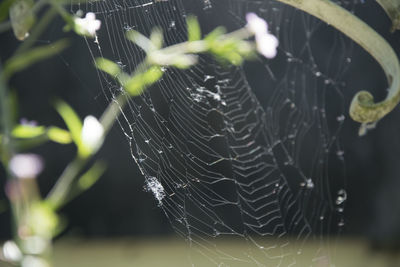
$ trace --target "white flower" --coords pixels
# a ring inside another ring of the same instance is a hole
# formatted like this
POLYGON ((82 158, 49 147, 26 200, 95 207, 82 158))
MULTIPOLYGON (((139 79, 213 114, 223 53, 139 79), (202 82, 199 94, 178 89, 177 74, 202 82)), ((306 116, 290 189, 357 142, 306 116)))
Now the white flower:
POLYGON ((41 157, 35 154, 17 154, 10 159, 9 166, 11 171, 17 178, 26 179, 31 179, 37 177, 42 170, 43 168, 43 161, 41 157))
POLYGON ((270 34, 264 34, 262 35, 256 35, 256 39, 257 49, 259 53, 263 55, 267 58, 273 58, 276 56, 277 52, 277 47, 279 43, 278 40, 274 35, 270 34))
POLYGON ((3 246, 2 251, 3 249, 3 254, 6 260, 8 261, 17 262, 21 260, 22 258, 22 253, 19 248, 14 241, 6 241, 3 246))
POLYGON ((82 141, 85 146, 93 153, 97 151, 97 149, 99 149, 102 144, 104 140, 104 129, 100 122, 93 116, 89 115, 89 116, 85 117, 83 124, 81 135, 82 141))
POLYGON ((247 27, 249 31, 256 35, 259 34, 264 34, 268 32, 268 26, 265 20, 264 20, 259 17, 254 13, 248 13, 246 16, 247 24, 246 28, 247 27))
POLYGON ((247 29, 255 35, 256 43, 257 48, 258 52, 267 58, 272 58, 276 56, 277 52, 277 47, 279 43, 278 39, 273 35, 268 32, 268 26, 265 20, 262 19, 253 13, 249 13, 246 15, 247 25, 247 29))
POLYGON ((91 12, 88 12, 84 18, 75 17, 74 20, 75 26, 75 30, 78 34, 87 36, 92 37, 96 36, 96 31, 100 29, 101 23, 101 21, 96 19, 95 14, 91 12))

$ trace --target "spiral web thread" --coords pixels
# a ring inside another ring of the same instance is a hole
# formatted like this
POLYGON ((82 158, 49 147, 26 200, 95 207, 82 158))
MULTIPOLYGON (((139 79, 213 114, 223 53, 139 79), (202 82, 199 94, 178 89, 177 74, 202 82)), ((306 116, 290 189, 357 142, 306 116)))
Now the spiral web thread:
MULTIPOLYGON (((210 30, 222 23, 230 30, 245 26, 245 13, 254 12, 267 21, 270 30, 280 41, 278 57, 272 60, 261 59, 238 68, 222 66, 207 56, 201 56, 198 64, 189 70, 166 69, 163 79, 142 95, 129 100, 119 119, 119 123, 129 142, 132 156, 144 175, 146 189, 153 193, 159 207, 164 211, 176 233, 185 239, 193 253, 198 252, 208 260, 207 266, 328 266, 331 262, 330 236, 339 232, 344 224, 342 214, 346 196, 344 189, 344 165, 343 152, 338 141, 338 135, 345 119, 342 91, 347 87, 341 80, 351 60, 352 44, 348 39, 322 22, 302 12, 275 1, 228 0, 106 0, 70 7, 73 12, 79 9, 95 12, 103 24, 95 42, 88 40, 88 47, 94 57, 104 56, 117 62, 127 72, 132 72, 144 57, 144 52, 124 38, 126 30, 134 29, 148 36, 154 26, 162 26, 167 45, 186 41, 185 16, 190 13, 197 15, 204 29, 210 30), (319 244, 306 264, 298 259, 306 242, 314 242, 319 244), (231 251, 221 243, 244 241, 246 249, 231 251)), ((124 92, 111 78, 99 72, 104 94, 109 101, 114 101, 116 95, 124 92)), ((354 2, 339 2, 344 8, 353 9, 354 2)))

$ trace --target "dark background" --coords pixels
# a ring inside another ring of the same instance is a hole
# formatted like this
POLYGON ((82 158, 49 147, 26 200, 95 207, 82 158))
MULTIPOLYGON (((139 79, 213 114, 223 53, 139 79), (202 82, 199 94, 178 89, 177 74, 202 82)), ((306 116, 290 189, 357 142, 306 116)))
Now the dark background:
MULTIPOLYGON (((368 237, 376 244, 387 244, 396 245, 396 240, 400 240, 400 116, 399 107, 383 119, 374 130, 362 138, 357 135, 359 124, 347 119, 341 134, 341 140, 345 151, 348 198, 345 211, 346 224, 344 234, 349 235, 368 237)), ((143 189, 144 180, 130 154, 128 142, 119 127, 115 126, 108 136, 103 147, 97 157, 105 160, 108 164, 107 171, 94 187, 67 205, 62 212, 68 220, 68 227, 63 235, 80 235, 92 237, 141 235, 146 236, 170 234, 173 232, 166 218, 158 207, 154 197, 143 189)), ((71 33, 62 33, 63 22, 57 20, 40 40, 44 44, 65 35, 72 40, 70 47, 60 55, 36 65, 12 78, 11 85, 18 91, 20 118, 35 120, 44 125, 55 124, 63 128, 63 123, 51 105, 51 99, 56 96, 71 104, 82 117, 92 114, 98 117, 107 105, 100 90, 100 84, 85 43, 82 39, 71 33)), ((385 96, 387 85, 382 71, 376 62, 361 48, 355 46, 352 55, 352 62, 345 78, 349 90, 344 92, 344 106, 348 107, 353 96, 358 91, 364 89, 370 90, 378 100, 385 96)), ((39 180, 42 193, 46 194, 67 163, 74 155, 74 145, 62 146, 50 143, 34 150, 46 157, 46 168, 39 180)), ((384 36, 398 53, 400 53, 400 33, 389 34, 391 23, 381 8, 373 1, 369 1, 365 4, 356 6, 355 13, 384 36)), ((18 44, 11 33, 0 35, 0 57, 3 62, 12 52, 18 44)), ((9 212, 0 214, 0 239, 8 238, 10 232, 9 212)), ((3 188, 5 179, 2 171, 0 181, 3 188)), ((0 195, 4 198, 4 191, 0 195)))

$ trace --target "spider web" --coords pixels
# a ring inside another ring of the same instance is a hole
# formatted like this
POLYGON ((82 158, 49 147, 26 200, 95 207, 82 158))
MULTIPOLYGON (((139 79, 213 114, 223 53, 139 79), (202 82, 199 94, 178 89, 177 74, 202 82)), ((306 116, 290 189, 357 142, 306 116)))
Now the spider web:
MULTIPOLYGON (((235 0, 106 0, 71 7, 72 13, 79 9, 95 12, 103 24, 95 42, 88 40, 89 50, 94 57, 101 56, 114 60, 127 72, 132 72, 145 56, 143 52, 124 38, 126 30, 134 29, 148 36, 154 26, 161 26, 164 32, 166 45, 186 41, 186 14, 197 14, 205 33, 222 24, 230 30, 245 26, 245 13, 254 12, 267 21, 271 32, 278 37, 280 43, 278 57, 272 60, 259 59, 242 67, 221 66, 208 56, 201 56, 198 64, 189 70, 166 69, 163 79, 140 96, 129 100, 119 119, 119 123, 129 142, 132 156, 138 165, 145 179, 145 189, 153 193, 158 205, 169 219, 173 228, 190 245, 192 252, 198 252, 208 260, 207 266, 327 266, 331 263, 330 236, 341 231, 344 222, 342 214, 346 198, 343 151, 337 138, 345 119, 342 91, 347 86, 341 81, 351 60, 352 42, 322 22, 300 11, 275 1, 235 0), (299 263, 298 258, 307 242, 317 242, 317 247, 307 263, 299 263), (220 244, 227 241, 233 242, 237 239, 244 241, 246 249, 233 252, 220 244)), ((112 79, 99 72, 104 94, 109 101, 115 101, 115 96, 125 92, 112 79)), ((355 2, 340 1, 341 6, 352 10, 355 2)))

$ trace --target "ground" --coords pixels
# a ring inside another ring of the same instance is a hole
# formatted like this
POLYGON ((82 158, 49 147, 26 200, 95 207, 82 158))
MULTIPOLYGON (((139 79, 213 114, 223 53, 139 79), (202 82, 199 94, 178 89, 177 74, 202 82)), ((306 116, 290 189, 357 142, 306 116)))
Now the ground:
MULTIPOLYGON (((112 266, 119 267, 131 266, 150 267, 175 267, 192 266, 191 263, 196 263, 195 266, 214 266, 197 254, 190 254, 188 247, 183 240, 171 238, 155 238, 153 239, 112 239, 94 240, 66 239, 56 242, 54 251, 55 257, 55 266, 58 267, 82 266, 87 267, 108 267, 112 266)), ((323 263, 315 263, 311 266, 322 267, 326 266, 333 267, 383 267, 400 266, 399 258, 395 263, 395 257, 380 253, 380 254, 373 252, 368 249, 368 243, 362 240, 357 240, 345 238, 337 239, 336 252, 331 248, 331 254, 335 260, 335 265, 326 265, 323 263)), ((309 266, 310 251, 315 251, 315 244, 310 243, 304 247, 302 255, 296 257, 297 263, 295 266, 309 266)), ((231 251, 242 251, 246 249, 245 243, 233 240, 219 245, 231 251)), ((237 262, 228 265, 234 267, 245 266, 243 263, 237 262)))

